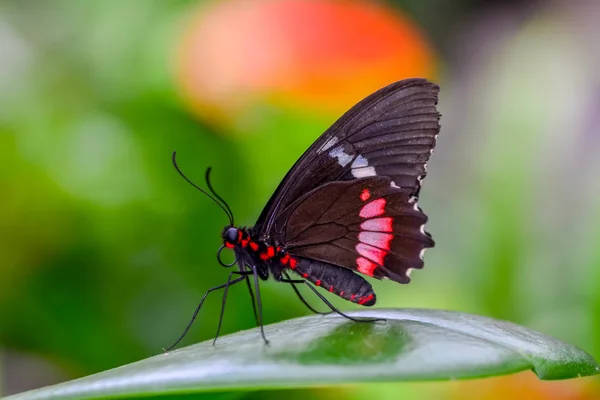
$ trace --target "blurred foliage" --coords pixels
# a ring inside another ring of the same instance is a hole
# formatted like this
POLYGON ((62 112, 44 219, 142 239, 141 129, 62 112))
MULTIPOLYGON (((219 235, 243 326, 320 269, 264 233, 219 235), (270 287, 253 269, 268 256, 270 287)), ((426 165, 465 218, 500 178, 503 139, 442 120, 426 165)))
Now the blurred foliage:
MULTIPOLYGON (((338 116, 284 106, 268 97, 254 104, 231 127, 193 116, 183 100, 176 74, 176 55, 186 28, 204 1, 142 1, 6 0, 0 6, 0 148, 4 150, 0 166, 0 344, 4 392, 8 393, 88 374, 155 354, 178 337, 203 292, 226 278, 213 258, 226 217, 208 200, 179 178, 170 163, 171 152, 177 149, 180 166, 192 180, 201 183, 206 166, 213 166, 213 184, 234 210, 237 224, 251 225, 282 176, 309 144, 338 116)), ((414 274, 410 286, 374 281, 381 307, 419 306, 454 309, 508 319, 572 342, 600 357, 600 237, 599 130, 600 83, 599 6, 595 0, 540 2, 427 1, 391 0, 381 4, 415 22, 435 55, 441 85, 442 135, 432 160, 420 203, 431 218, 428 227, 438 245, 427 253, 427 268, 414 274)), ((457 398, 452 390, 461 383, 442 385, 370 385, 347 389, 302 391, 285 396, 321 398, 379 398, 416 397, 434 393, 440 398, 457 398)), ((288 287, 268 282, 263 286, 266 323, 307 313, 288 287)), ((222 333, 252 327, 254 322, 244 289, 231 289, 222 333)), ((220 304, 218 297, 209 300, 185 343, 213 337, 220 304)), ((565 381, 567 390, 600 392, 599 386, 565 381)), ((278 398, 282 393, 239 393, 244 398, 278 398)), ((333 303, 347 310, 354 306, 334 298, 333 303)), ((360 100, 348 92, 348 105, 360 100)), ((360 85, 348 76, 348 87, 360 85)), ((536 391, 536 380, 524 383, 536 391)), ((402 79, 388 72, 387 79, 402 79)))

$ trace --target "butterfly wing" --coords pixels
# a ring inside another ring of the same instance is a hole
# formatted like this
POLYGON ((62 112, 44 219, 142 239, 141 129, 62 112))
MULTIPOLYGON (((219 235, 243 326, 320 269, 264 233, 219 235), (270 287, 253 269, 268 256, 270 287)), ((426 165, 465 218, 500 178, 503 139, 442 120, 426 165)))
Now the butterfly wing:
POLYGON ((290 205, 291 212, 285 221, 275 221, 285 226, 284 235, 287 250, 291 255, 312 259, 355 270, 363 274, 380 279, 388 278, 400 283, 409 283, 410 270, 423 268, 423 255, 425 248, 433 247, 434 242, 424 229, 427 217, 417 206, 416 199, 410 189, 397 187, 389 177, 369 177, 348 181, 331 182, 311 191, 290 205))
POLYGON ((330 182, 354 180, 374 176, 386 176, 396 186, 416 198, 426 171, 426 164, 434 147, 439 130, 439 115, 436 108, 439 87, 424 79, 408 79, 391 84, 367 97, 348 111, 325 132, 299 159, 282 181, 257 221, 256 226, 262 240, 272 239, 284 244, 283 232, 286 221, 293 209, 289 206, 299 198, 312 190, 330 182))

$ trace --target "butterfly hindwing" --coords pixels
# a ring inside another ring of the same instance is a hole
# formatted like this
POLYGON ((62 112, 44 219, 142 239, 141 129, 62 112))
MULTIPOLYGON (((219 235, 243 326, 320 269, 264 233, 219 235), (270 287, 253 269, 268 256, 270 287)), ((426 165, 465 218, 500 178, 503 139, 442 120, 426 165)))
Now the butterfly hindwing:
POLYGON ((397 187, 389 177, 370 177, 347 181, 339 181, 325 184, 301 197, 289 207, 291 211, 285 221, 276 221, 285 226, 285 238, 286 246, 290 254, 348 268, 379 279, 388 278, 401 283, 409 283, 410 270, 423 267, 423 253, 426 248, 433 247, 434 242, 424 229, 427 216, 417 207, 416 198, 409 189, 397 187))
POLYGON ((391 182, 413 196, 418 196, 421 182, 426 173, 426 164, 434 147, 439 129, 439 115, 436 108, 439 86, 422 79, 408 79, 391 84, 365 98, 346 113, 335 123, 302 155, 283 180, 261 214, 256 224, 262 239, 277 238, 283 233, 283 225, 293 209, 289 206, 296 200, 314 189, 331 182, 353 180, 376 176, 389 177, 391 182))

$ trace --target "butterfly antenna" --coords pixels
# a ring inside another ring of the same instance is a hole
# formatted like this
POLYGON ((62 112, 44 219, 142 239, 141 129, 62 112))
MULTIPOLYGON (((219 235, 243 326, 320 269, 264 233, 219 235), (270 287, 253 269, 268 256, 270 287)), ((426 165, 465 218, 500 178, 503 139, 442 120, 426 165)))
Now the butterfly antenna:
MULTIPOLYGON (((232 226, 233 226, 233 216, 229 207, 220 197, 216 195, 209 183, 209 187, 211 191, 220 200, 224 202, 227 207, 223 206, 217 199, 191 181, 181 170, 178 165, 176 161, 176 152, 173 152, 172 159, 173 164, 178 173, 191 185, 195 188, 200 191, 212 200, 225 212, 229 219, 232 226)), ((210 166, 207 171, 207 178, 210 171, 210 166)))
POLYGON ((231 209, 225 200, 220 196, 219 196, 213 188, 210 182, 210 177, 211 167, 208 167, 206 171, 205 178, 206 183, 208 187, 211 192, 216 198, 222 202, 222 203, 227 209, 229 213, 230 219, 230 223, 233 227, 234 224, 233 213, 231 209))

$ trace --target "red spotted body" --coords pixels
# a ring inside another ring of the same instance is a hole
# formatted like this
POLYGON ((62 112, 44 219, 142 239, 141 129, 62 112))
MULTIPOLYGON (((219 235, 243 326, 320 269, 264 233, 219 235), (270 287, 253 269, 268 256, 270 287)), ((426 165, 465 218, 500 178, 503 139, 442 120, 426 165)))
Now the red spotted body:
POLYGON ((335 294, 349 301, 366 306, 370 306, 376 303, 376 296, 370 284, 365 285, 366 281, 348 270, 341 269, 338 267, 321 263, 312 265, 310 261, 290 255, 284 248, 278 245, 258 240, 251 229, 246 229, 231 227, 226 227, 223 232, 224 246, 235 251, 237 260, 245 260, 256 265, 259 277, 264 280, 268 279, 270 274, 278 281, 282 280, 282 272, 286 269, 295 273, 318 286, 325 288, 329 292, 335 294))

